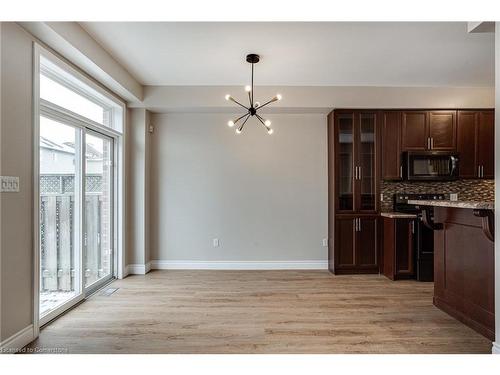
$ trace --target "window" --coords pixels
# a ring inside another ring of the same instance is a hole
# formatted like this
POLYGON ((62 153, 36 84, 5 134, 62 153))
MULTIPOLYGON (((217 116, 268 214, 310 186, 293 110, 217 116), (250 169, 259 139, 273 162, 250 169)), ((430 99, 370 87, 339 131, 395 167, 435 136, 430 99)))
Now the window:
POLYGON ((36 201, 39 213, 35 229, 37 233, 37 287, 39 291, 37 298, 37 318, 42 325, 52 319, 110 280, 116 273, 117 238, 119 234, 116 218, 122 197, 120 179, 121 164, 118 154, 121 158, 124 104, 83 75, 47 51, 39 49, 39 62, 36 76, 39 90, 37 119, 38 143, 38 190, 36 201))
POLYGON ((93 123, 110 128, 120 133, 123 131, 123 110, 122 106, 75 77, 42 55, 40 61, 40 70, 39 85, 41 104, 49 107, 53 109, 63 109, 85 120, 89 120, 93 123))

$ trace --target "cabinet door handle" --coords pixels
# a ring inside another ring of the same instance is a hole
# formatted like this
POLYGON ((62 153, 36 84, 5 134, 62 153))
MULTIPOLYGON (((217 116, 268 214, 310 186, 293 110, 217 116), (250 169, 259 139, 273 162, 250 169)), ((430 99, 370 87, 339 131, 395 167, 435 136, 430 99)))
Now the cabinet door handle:
POLYGON ((435 148, 434 147, 434 141, 432 137, 431 138, 431 149, 435 148))
POLYGON ((358 231, 357 226, 357 218, 354 218, 354 227, 356 233, 358 231))
POLYGON ((430 149, 430 139, 428 136, 427 141, 427 149, 430 149))
POLYGON ((403 167, 401 164, 400 169, 400 177, 402 180, 403 176, 403 167))
POLYGON ((411 233, 414 234, 415 232, 415 223, 413 220, 411 223, 411 233))
POLYGON ((362 228, 361 227, 361 223, 360 218, 356 219, 358 220, 358 231, 361 232, 362 228))
POLYGON ((480 177, 483 178, 484 178, 484 167, 482 164, 480 167, 480 177))
POLYGON ((359 166, 358 169, 358 179, 361 180, 362 178, 362 167, 359 166))
POLYGON ((480 178, 481 174, 481 167, 482 166, 478 165, 477 170, 477 177, 480 178))

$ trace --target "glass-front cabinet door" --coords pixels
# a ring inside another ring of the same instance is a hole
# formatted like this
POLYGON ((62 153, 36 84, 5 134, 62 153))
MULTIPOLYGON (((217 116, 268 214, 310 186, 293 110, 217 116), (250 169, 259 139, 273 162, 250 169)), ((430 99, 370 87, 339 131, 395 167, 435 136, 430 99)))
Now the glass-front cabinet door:
POLYGON ((354 138, 354 120, 352 112, 345 114, 339 114, 337 118, 337 148, 336 168, 337 182, 337 211, 344 211, 349 212, 354 210, 354 167, 355 161, 354 138))
POLYGON ((376 132, 375 128, 376 124, 376 117, 375 113, 360 113, 357 123, 357 133, 359 134, 358 149, 357 181, 359 185, 359 193, 356 206, 357 211, 365 211, 374 212, 376 209, 376 164, 375 162, 376 132))

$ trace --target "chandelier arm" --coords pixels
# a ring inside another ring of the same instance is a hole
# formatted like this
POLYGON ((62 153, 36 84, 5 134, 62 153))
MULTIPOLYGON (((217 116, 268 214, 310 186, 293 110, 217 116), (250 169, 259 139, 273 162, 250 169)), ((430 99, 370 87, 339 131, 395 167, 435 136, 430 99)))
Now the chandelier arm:
POLYGON ((276 101, 278 100, 275 98, 272 99, 262 105, 260 105, 257 109, 263 108, 263 107, 276 101))
POLYGON ((252 95, 251 92, 248 92, 248 96, 250 105, 250 107, 253 107, 253 101, 251 95, 252 95))
POLYGON ((238 130, 241 132, 244 126, 250 117, 250 114, 247 114, 247 116, 240 127, 239 128, 238 130))
POLYGON ((271 129, 265 124, 265 123, 263 119, 260 115, 256 114, 256 115, 258 119, 267 130, 271 129))
POLYGON ((230 100, 244 108, 248 110, 250 109, 236 100, 234 98, 230 97, 230 100))
POLYGON ((234 125, 235 124, 239 121, 244 117, 249 115, 251 113, 249 112, 246 113, 239 117, 234 121, 234 125))

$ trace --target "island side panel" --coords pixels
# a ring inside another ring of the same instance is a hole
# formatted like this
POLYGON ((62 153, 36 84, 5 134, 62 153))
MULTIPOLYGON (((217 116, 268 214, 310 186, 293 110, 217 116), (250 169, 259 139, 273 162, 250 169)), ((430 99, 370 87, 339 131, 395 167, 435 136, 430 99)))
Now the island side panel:
POLYGON ((434 281, 434 304, 439 308, 490 339, 494 341, 494 243, 487 238, 482 229, 482 219, 473 215, 473 209, 459 208, 434 207, 434 222, 443 224, 443 229, 434 231, 435 258, 434 281))

